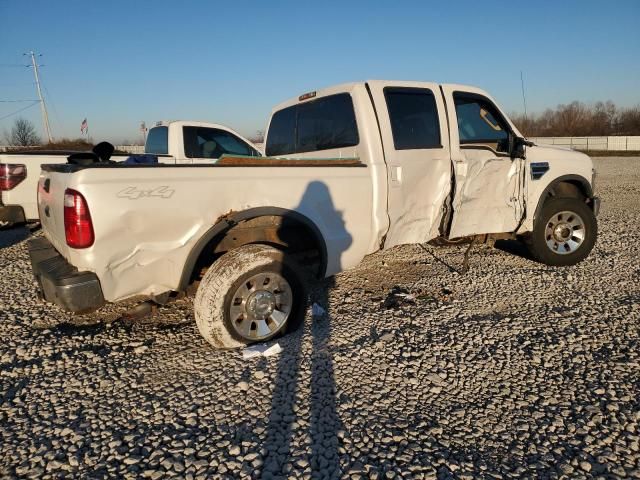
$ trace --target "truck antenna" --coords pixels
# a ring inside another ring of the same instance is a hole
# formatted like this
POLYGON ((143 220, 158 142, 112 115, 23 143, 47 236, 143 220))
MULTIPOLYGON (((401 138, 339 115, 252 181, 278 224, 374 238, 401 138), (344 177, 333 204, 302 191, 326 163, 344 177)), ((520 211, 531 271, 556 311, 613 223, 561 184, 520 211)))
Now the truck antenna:
POLYGON ((41 90, 38 67, 43 66, 37 64, 35 57, 36 57, 36 52, 31 51, 22 55, 30 56, 31 60, 31 65, 27 65, 27 67, 32 67, 34 71, 35 81, 38 96, 41 107, 42 116, 43 120, 43 126, 49 143, 52 143, 52 139, 48 116, 46 106, 41 90))
POLYGON ((521 80, 522 98, 523 96, 524 114, 525 120, 527 117, 527 110, 525 93, 523 77, 523 73, 521 69, 520 74, 521 80))

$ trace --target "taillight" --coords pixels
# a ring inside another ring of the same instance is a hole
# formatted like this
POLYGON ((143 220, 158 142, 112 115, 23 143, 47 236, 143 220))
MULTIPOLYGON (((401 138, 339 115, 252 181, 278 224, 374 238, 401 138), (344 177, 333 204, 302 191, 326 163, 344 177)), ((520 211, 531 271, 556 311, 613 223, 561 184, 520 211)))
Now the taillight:
POLYGON ((25 165, 21 164, 0 164, 0 191, 7 191, 12 189, 25 179, 27 175, 27 170, 25 165))
POLYGON ((64 221, 66 241, 70 247, 79 249, 90 247, 94 242, 94 232, 91 218, 87 203, 84 197, 77 191, 70 189, 66 189, 64 196, 64 221))

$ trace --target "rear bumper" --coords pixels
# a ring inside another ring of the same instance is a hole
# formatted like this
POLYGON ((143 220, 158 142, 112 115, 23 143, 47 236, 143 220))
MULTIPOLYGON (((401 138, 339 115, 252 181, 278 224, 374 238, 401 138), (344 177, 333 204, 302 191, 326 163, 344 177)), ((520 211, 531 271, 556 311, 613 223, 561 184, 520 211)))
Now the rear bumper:
POLYGON ((39 287, 41 297, 48 302, 54 303, 66 310, 76 313, 85 313, 95 310, 105 303, 99 280, 94 272, 80 272, 63 258, 46 238, 42 237, 28 241, 28 248, 33 272, 39 287))
POLYGON ((26 220, 23 208, 20 206, 14 205, 8 206, 4 205, 0 205, 0 226, 7 224, 12 224, 25 223, 26 220))

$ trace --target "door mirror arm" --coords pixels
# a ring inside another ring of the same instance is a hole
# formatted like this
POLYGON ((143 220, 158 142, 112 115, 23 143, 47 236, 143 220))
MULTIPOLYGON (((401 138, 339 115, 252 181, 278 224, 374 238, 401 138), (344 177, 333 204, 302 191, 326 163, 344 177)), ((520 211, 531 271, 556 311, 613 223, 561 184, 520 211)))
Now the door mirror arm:
POLYGON ((521 137, 516 136, 513 132, 510 132, 508 137, 509 147, 509 152, 512 159, 520 158, 525 160, 526 156, 525 146, 530 147, 534 145, 533 142, 528 141, 521 137))

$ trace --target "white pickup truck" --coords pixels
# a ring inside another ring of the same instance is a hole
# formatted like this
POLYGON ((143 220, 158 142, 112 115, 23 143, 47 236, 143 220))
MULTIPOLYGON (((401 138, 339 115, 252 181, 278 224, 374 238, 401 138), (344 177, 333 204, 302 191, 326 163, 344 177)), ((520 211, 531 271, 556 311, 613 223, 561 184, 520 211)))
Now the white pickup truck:
MULTIPOLYGON (((236 132, 226 126, 210 123, 187 121, 173 121, 169 122, 159 122, 149 130, 144 153, 155 155, 160 163, 181 164, 215 160, 226 153, 256 156, 262 155, 256 146, 236 132)), ((41 164, 63 164, 73 152, 53 151, 25 151, 17 153, 0 153, 0 227, 38 220, 37 195, 37 185, 41 164)), ((115 154, 110 158, 115 161, 125 161, 130 154, 115 154)))
POLYGON ((593 194, 595 172, 590 157, 574 151, 533 145, 525 140, 487 92, 469 86, 403 81, 373 81, 341 85, 311 92, 276 106, 267 127, 266 157, 224 156, 215 164, 130 165, 97 163, 86 167, 75 165, 42 165, 38 203, 45 237, 30 241, 32 268, 45 299, 77 313, 136 296, 163 301, 170 293, 183 291, 205 271, 197 289, 194 304, 196 321, 202 335, 215 347, 234 347, 271 338, 295 327, 303 314, 306 300, 300 270, 293 258, 306 251, 316 260, 320 278, 357 265, 365 255, 401 244, 425 242, 440 237, 451 239, 483 235, 524 239, 537 259, 549 265, 572 265, 586 257, 596 242, 599 201, 593 194))

